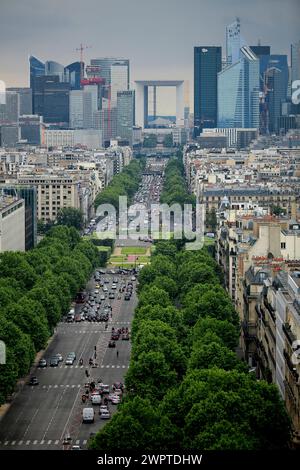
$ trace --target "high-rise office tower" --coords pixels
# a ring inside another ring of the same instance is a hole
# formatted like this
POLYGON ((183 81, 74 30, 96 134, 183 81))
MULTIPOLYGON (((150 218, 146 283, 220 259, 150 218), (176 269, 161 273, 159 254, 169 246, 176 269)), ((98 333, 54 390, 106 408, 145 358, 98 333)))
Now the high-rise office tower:
POLYGON ((111 106, 113 107, 117 105, 117 92, 127 90, 129 89, 129 66, 128 61, 120 61, 112 64, 111 67, 111 106))
POLYGON ((300 80, 300 39, 298 42, 291 45, 291 80, 292 82, 298 80, 300 80))
POLYGON ((260 45, 253 46, 249 46, 252 51, 258 58, 263 55, 270 55, 271 51, 270 53, 271 47, 269 46, 263 46, 259 44, 260 45))
POLYGON ((235 63, 239 60, 240 56, 240 49, 242 46, 241 36, 240 31, 241 31, 240 22, 239 18, 235 18, 237 19, 232 23, 226 27, 226 48, 227 66, 235 63))
POLYGON ((32 90, 32 112, 36 114, 35 105, 35 78, 37 77, 44 76, 45 74, 45 64, 33 56, 30 56, 29 60, 30 70, 30 87, 32 90))
POLYGON ((124 91, 117 91, 117 136, 123 139, 128 140, 129 145, 132 146, 133 136, 133 127, 135 123, 135 92, 132 90, 128 90, 124 91))
POLYGON ((21 139, 31 145, 41 145, 41 140, 43 125, 43 121, 41 116, 35 115, 22 115, 19 119, 19 123, 21 135, 21 139))
POLYGON ((280 117, 282 114, 282 103, 286 101, 287 93, 287 87, 286 78, 283 71, 275 67, 266 69, 268 70, 265 73, 265 85, 268 92, 266 96, 266 101, 268 112, 268 131, 271 133, 278 133, 280 128, 280 117))
POLYGON ((46 76, 36 77, 34 81, 34 93, 35 113, 43 117, 45 123, 57 123, 63 125, 69 125, 69 97, 70 87, 69 83, 59 81, 59 76, 55 75, 56 76, 46 76))
POLYGON ((5 115, 5 121, 11 123, 17 123, 19 119, 20 113, 20 97, 18 93, 14 91, 6 91, 5 115))
POLYGON ((259 60, 249 47, 241 47, 241 58, 234 64, 221 71, 218 75, 218 127, 225 128, 259 128, 259 60))
POLYGON ((65 80, 65 67, 57 62, 53 61, 46 61, 45 64, 45 75, 51 76, 55 75, 59 77, 59 81, 62 82, 66 81, 65 80))
POLYGON ((79 62, 75 62, 70 64, 65 67, 65 73, 66 81, 69 82, 72 90, 80 90, 81 86, 80 82, 81 78, 81 67, 85 68, 84 67, 84 65, 79 62))
POLYGON ((17 87, 11 87, 6 89, 9 92, 14 92, 18 93, 20 101, 20 115, 31 115, 32 113, 32 92, 31 88, 17 87))
POLYGON ((74 129, 91 128, 93 127, 93 117, 92 94, 85 90, 72 90, 70 93, 70 127, 74 129))
POLYGON ((195 136, 198 136, 204 127, 215 128, 217 123, 217 76, 222 67, 222 49, 218 46, 204 46, 200 47, 194 47, 194 129, 195 136))
MULTIPOLYGON (((130 77, 129 66, 129 59, 113 58, 109 58, 105 58, 91 59, 91 67, 98 67, 99 72, 99 76, 105 80, 105 85, 103 88, 102 97, 108 99, 109 97, 109 93, 112 94, 113 92, 113 97, 114 103, 116 103, 117 97, 116 92, 123 89, 128 90, 129 88, 130 77), (120 71, 122 78, 122 86, 124 86, 125 79, 123 74, 126 68, 127 75, 126 84, 125 88, 118 88, 117 81, 120 77, 117 76, 120 71), (112 68, 113 64, 122 64, 123 66, 122 71, 114 70, 114 81, 115 83, 113 87, 112 80, 112 68)), ((111 106, 115 106, 115 104, 111 104, 111 106)), ((100 107, 102 108, 102 104, 100 107)))

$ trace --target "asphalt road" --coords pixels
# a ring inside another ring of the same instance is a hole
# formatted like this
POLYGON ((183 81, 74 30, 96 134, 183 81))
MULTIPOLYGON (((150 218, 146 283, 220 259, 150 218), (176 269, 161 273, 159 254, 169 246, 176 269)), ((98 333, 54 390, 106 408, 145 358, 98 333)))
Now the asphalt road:
MULTIPOLYGON (((99 406, 94 406, 95 412, 95 423, 82 423, 82 409, 90 404, 82 405, 81 396, 85 390, 84 384, 94 378, 96 382, 100 379, 106 384, 111 385, 117 381, 124 381, 124 376, 128 368, 131 348, 130 341, 117 340, 117 348, 108 348, 112 327, 119 328, 123 326, 129 328, 137 301, 135 289, 135 280, 133 293, 130 301, 124 301, 124 293, 119 300, 117 292, 114 300, 102 302, 101 309, 110 302, 112 306, 112 317, 108 322, 108 327, 105 331, 105 322, 89 322, 85 321, 74 323, 61 322, 58 326, 53 339, 43 356, 47 359, 57 353, 61 353, 64 359, 68 352, 74 351, 76 355, 76 360, 73 365, 65 365, 64 361, 57 367, 49 367, 42 369, 33 367, 30 375, 36 375, 40 384, 36 386, 25 385, 16 397, 0 423, 0 449, 63 449, 62 441, 67 433, 71 436, 73 445, 79 445, 84 449, 91 432, 95 432, 106 423, 106 420, 101 420, 98 413, 99 406), (88 359, 93 356, 96 345, 98 367, 88 367, 88 359), (89 369, 90 377, 86 380, 85 369, 89 369), (82 356, 85 365, 79 366, 79 360, 82 356), (118 358, 115 350, 119 351, 118 358)), ((113 277, 118 277, 120 283, 121 278, 130 281, 130 275, 106 275, 110 282, 107 286, 111 287, 113 277)), ((94 288, 95 284, 92 279, 88 284, 88 289, 94 288)), ((109 404, 111 412, 115 412, 118 406, 109 404)))

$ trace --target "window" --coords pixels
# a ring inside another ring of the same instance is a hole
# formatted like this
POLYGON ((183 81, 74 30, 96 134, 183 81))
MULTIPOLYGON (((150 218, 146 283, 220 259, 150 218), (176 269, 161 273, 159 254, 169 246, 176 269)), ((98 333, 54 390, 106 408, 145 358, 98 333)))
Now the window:
POLYGON ((286 243, 285 242, 281 242, 281 249, 286 249, 286 243))

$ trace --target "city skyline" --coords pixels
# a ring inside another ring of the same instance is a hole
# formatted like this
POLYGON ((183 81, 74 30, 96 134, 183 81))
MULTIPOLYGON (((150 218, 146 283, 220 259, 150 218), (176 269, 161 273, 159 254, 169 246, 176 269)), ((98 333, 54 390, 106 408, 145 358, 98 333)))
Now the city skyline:
MULTIPOLYGON (((129 58, 131 68, 131 87, 134 80, 157 79, 175 79, 188 80, 190 84, 190 106, 193 110, 193 47, 201 45, 222 45, 222 55, 225 56, 225 28, 238 16, 241 21, 242 35, 249 45, 255 45, 260 39, 262 45, 271 45, 272 53, 290 55, 290 44, 299 40, 298 25, 300 6, 298 0, 287 0, 284 11, 280 0, 255 1, 248 5, 236 0, 228 0, 226 10, 222 0, 204 1, 189 0, 183 4, 167 0, 161 4, 156 0, 151 3, 151 11, 145 1, 132 0, 129 5, 118 0, 114 0, 109 4, 92 0, 87 7, 79 2, 66 0, 62 2, 54 1, 44 5, 43 9, 37 8, 37 0, 29 0, 24 5, 16 1, 3 0, 1 7, 0 32, 0 51, 2 59, 1 79, 5 81, 7 86, 29 86, 29 73, 28 58, 31 54, 43 60, 52 60, 66 64, 80 59, 77 49, 81 42, 91 47, 84 51, 84 63, 89 63, 91 58, 114 56, 129 58), (60 45, 57 51, 56 44, 60 45)), ((158 114, 173 114, 175 106, 173 95, 165 91, 159 101, 158 114)))

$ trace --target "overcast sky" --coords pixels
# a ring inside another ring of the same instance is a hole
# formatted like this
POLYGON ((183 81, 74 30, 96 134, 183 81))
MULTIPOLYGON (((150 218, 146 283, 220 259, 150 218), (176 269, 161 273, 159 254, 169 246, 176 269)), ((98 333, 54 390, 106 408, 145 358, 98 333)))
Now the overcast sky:
MULTIPOLYGON (((129 58, 131 62, 131 80, 140 79, 189 79, 192 99, 193 77, 193 46, 198 45, 223 45, 225 54, 225 26, 233 21, 236 16, 240 17, 242 34, 249 45, 256 44, 259 38, 262 44, 271 45, 273 53, 289 53, 291 43, 299 40, 300 0, 87 0, 0 0, 0 79, 4 80, 7 86, 27 86, 29 82, 28 56, 33 55, 43 60, 54 60, 65 65, 79 59, 79 54, 76 50, 81 42, 90 47, 86 49, 84 59, 87 64, 90 58, 105 56, 118 56, 129 58)), ((158 113, 174 113, 175 103, 170 98, 171 94, 165 93, 158 105, 158 113)))

